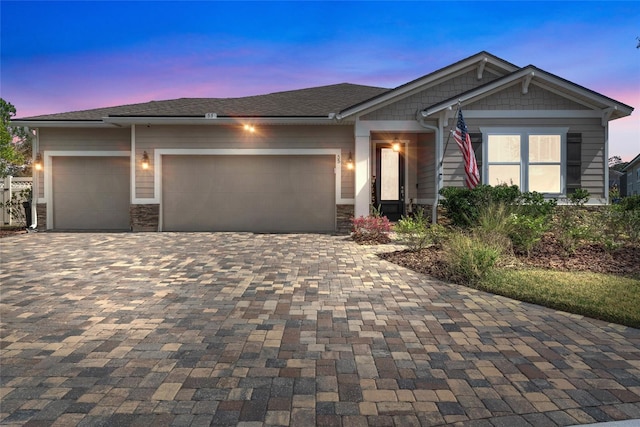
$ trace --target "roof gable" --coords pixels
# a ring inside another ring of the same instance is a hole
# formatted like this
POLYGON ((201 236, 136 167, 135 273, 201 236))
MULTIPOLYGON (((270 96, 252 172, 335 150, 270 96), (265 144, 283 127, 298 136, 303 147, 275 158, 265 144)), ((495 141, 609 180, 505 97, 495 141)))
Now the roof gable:
POLYGON ((485 74, 485 71, 489 71, 494 74, 500 76, 516 71, 518 67, 491 54, 485 51, 476 54, 407 83, 385 93, 381 94, 376 97, 351 106, 341 111, 338 115, 339 118, 346 118, 350 116, 366 113, 378 108, 386 106, 403 98, 424 90, 429 87, 437 85, 463 74, 468 73, 473 70, 477 80, 480 82, 485 74))
POLYGON ((450 109, 458 103, 462 105, 473 103, 514 85, 520 85, 520 90, 522 94, 528 93, 530 86, 534 85, 554 93, 575 103, 581 105, 586 109, 599 110, 603 112, 603 120, 611 120, 630 115, 634 108, 603 95, 533 66, 529 65, 491 82, 438 103, 424 108, 421 113, 422 117, 426 118, 446 109, 450 109))

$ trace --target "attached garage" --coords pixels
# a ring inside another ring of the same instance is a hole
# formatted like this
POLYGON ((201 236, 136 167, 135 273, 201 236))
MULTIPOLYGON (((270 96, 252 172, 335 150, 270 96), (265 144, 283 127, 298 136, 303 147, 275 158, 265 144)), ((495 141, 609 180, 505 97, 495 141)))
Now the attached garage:
POLYGON ((265 232, 334 232, 336 228, 335 156, 325 155, 163 155, 162 160, 162 230, 167 231, 242 231, 265 232))
POLYGON ((52 175, 53 211, 53 228, 60 230, 128 230, 130 226, 129 210, 130 198, 130 168, 129 157, 113 157, 57 156, 52 158, 52 167, 55 172, 52 175))

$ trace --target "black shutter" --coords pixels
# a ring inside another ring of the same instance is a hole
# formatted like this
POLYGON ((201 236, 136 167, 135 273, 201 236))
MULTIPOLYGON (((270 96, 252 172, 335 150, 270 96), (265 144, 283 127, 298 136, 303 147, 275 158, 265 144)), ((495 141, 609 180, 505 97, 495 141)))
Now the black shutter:
POLYGON ((482 173, 483 169, 482 168, 483 159, 482 152, 483 154, 482 145, 482 133, 469 133, 470 138, 471 142, 475 155, 478 168, 480 175, 480 182, 482 182, 482 173))
POLYGON ((567 194, 572 194, 576 189, 581 188, 581 155, 582 133, 567 133, 567 149, 566 158, 567 162, 566 167, 566 180, 567 194))

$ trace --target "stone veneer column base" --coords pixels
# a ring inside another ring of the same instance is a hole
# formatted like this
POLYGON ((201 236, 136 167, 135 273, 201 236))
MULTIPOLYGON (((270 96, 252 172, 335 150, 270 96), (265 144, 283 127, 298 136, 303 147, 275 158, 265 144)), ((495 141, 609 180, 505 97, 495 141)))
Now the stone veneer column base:
POLYGON ((130 222, 131 230, 135 232, 146 231, 157 232, 159 228, 159 204, 132 204, 130 207, 130 222))
POLYGON ((354 205, 336 205, 337 221, 337 234, 348 234, 351 232, 352 224, 352 220, 354 216, 354 205))
POLYGON ((47 212, 47 204, 45 203, 38 203, 36 204, 37 226, 37 230, 42 231, 46 230, 47 226, 46 222, 47 212))

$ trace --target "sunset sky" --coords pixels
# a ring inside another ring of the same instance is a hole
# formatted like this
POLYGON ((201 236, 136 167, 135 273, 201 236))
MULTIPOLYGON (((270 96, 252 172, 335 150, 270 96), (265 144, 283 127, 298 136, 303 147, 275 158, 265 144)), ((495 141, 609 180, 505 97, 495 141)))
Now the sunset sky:
POLYGON ((20 117, 184 97, 240 97, 344 82, 392 88, 484 50, 519 66, 530 64, 636 108, 632 116, 610 123, 610 156, 617 155, 628 161, 640 152, 640 49, 636 48, 640 31, 640 1, 556 1, 460 2, 456 1, 368 2, 319 2, 107 1, 0 1, 1 26, 0 96, 15 105, 20 117))

